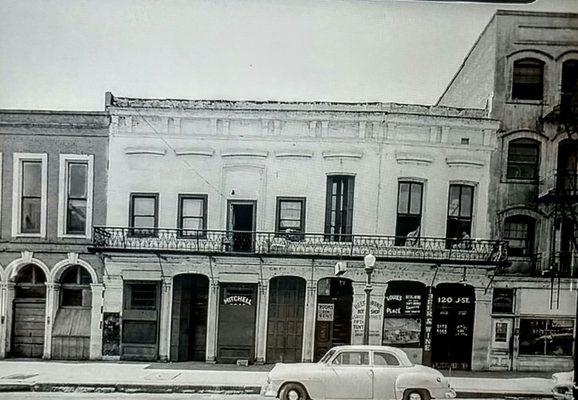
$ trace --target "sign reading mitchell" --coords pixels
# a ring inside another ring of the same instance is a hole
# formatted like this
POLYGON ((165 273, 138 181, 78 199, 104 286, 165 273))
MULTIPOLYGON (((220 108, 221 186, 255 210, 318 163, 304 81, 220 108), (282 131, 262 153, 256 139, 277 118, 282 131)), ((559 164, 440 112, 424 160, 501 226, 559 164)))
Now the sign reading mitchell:
POLYGON ((226 305, 244 305, 251 306, 252 302, 252 300, 250 297, 237 295, 232 295, 234 296, 229 296, 225 298, 224 297, 223 303, 226 305))

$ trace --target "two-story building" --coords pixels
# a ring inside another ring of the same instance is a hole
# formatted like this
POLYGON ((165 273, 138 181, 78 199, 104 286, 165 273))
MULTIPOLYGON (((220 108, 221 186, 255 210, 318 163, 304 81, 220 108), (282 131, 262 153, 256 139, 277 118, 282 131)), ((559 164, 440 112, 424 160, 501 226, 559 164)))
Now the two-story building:
POLYGON ((578 270, 578 187, 577 183, 578 135, 577 131, 578 109, 578 14, 498 11, 487 26, 438 102, 441 106, 488 108, 490 117, 502 121, 498 139, 498 150, 492 160, 492 181, 488 209, 495 218, 491 220, 493 236, 507 241, 511 267, 494 280, 493 329, 491 367, 497 369, 558 369, 572 368, 576 306, 576 278, 578 270))
POLYGON ((102 261, 86 250, 92 239, 93 226, 105 223, 108 116, 101 112, 21 111, 0 109, 0 357, 38 357, 58 359, 92 359, 101 357, 102 261))
POLYGON ((95 228, 93 251, 104 257, 104 357, 127 359, 273 362, 312 361, 334 345, 363 342, 365 287, 364 257, 372 253, 376 258, 370 306, 370 343, 403 346, 413 359, 443 368, 486 369, 491 332, 491 279, 506 257, 503 242, 487 240, 490 235, 490 171, 499 123, 486 117, 485 110, 374 103, 300 103, 229 101, 161 100, 115 97, 108 93, 106 111, 111 115, 109 157, 107 225, 95 228), (335 277, 335 270, 347 266, 345 274, 335 277))

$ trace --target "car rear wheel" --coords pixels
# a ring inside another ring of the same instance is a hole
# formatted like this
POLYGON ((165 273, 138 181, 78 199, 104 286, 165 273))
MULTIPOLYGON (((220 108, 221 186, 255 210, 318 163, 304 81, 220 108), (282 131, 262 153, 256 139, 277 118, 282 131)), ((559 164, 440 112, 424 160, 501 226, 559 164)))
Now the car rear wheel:
POLYGON ((404 394, 403 400, 430 400, 430 396, 428 391, 426 390, 412 389, 408 389, 404 394))
POLYGON ((284 385, 280 392, 280 400, 307 400, 307 393, 303 386, 299 384, 293 383, 288 384, 284 385))

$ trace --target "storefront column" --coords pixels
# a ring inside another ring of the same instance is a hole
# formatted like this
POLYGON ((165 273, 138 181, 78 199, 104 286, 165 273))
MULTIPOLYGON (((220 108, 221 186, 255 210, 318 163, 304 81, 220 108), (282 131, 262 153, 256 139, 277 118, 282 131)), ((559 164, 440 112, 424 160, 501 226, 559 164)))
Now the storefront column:
POLYGON ((160 319, 159 342, 159 357, 160 361, 165 362, 169 361, 171 320, 172 286, 172 277, 165 277, 161 282, 161 296, 160 319))
POLYGON ((91 308, 90 340, 89 359, 94 360, 102 358, 102 341, 103 337, 102 324, 103 291, 103 284, 90 284, 91 288, 92 303, 91 308))
POLYGON ((485 293, 485 288, 476 288, 475 293, 476 297, 475 302, 475 315, 473 333, 472 361, 471 366, 471 370, 485 370, 489 369, 489 360, 492 341, 491 308, 492 299, 490 290, 485 293))
POLYGON ((11 313, 15 290, 15 284, 12 282, 2 282, 0 285, 0 359, 5 358, 10 348, 11 328, 11 313))
POLYGON ((60 284, 54 283, 46 283, 46 307, 45 324, 44 347, 43 359, 51 359, 52 341, 52 335, 53 325, 59 304, 60 292, 60 284))
POLYGON ((256 321, 256 347, 255 362, 258 364, 264 364, 266 359, 267 333, 268 310, 269 298, 269 286, 267 281, 264 280, 259 283, 258 290, 257 316, 256 321))
POLYGON ((317 292, 317 281, 313 280, 307 280, 304 315, 303 338, 303 354, 302 356, 303 362, 312 362, 314 357, 315 330, 316 316, 317 292))
POLYGON ((216 362, 217 336, 218 307, 219 297, 219 284, 218 280, 210 278, 208 301, 207 318, 206 352, 206 361, 212 363, 216 362))

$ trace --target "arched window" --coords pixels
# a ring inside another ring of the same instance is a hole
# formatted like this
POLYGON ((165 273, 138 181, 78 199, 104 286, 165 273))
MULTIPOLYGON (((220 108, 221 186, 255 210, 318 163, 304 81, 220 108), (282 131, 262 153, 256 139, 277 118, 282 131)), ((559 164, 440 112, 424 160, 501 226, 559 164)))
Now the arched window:
POLYGON ((15 279, 16 287, 16 298, 44 298, 46 295, 46 277, 41 268, 34 264, 30 264, 23 267, 19 272, 15 279))
POLYGON ((513 256, 529 256, 533 253, 534 245, 535 219, 522 215, 517 215, 515 216, 507 217, 505 220, 503 237, 508 243, 508 255, 513 256))
POLYGON ((78 265, 75 265, 68 268, 63 274, 60 280, 61 286, 61 297, 60 305, 66 307, 91 307, 91 288, 90 290, 91 277, 86 269, 78 265))
POLYGON ((514 61, 512 91, 512 99, 527 100, 541 100, 543 97, 543 87, 544 63, 538 59, 528 58, 514 61))
POLYGON ((508 149, 507 179, 537 179, 539 170, 539 159, 540 145, 537 141, 530 139, 519 139, 509 142, 508 149))

